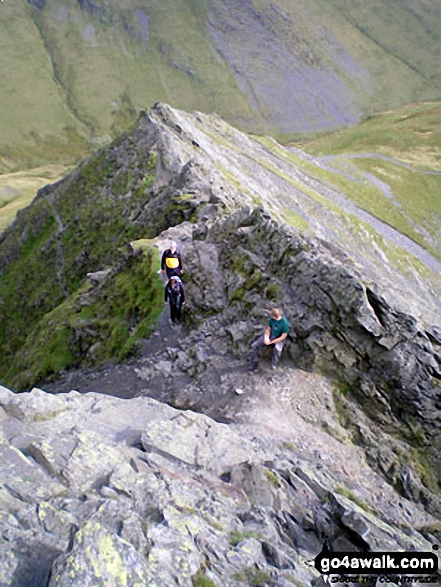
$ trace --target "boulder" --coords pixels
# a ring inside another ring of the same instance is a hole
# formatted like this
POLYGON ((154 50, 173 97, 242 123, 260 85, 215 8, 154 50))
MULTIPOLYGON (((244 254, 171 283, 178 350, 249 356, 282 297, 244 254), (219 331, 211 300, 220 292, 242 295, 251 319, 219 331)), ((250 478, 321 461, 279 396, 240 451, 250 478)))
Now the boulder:
MULTIPOLYGON (((152 578, 146 561, 131 544, 115 534, 112 534, 98 522, 91 520, 85 524, 83 528, 77 532, 74 538, 72 550, 56 560, 53 566, 49 587, 94 587, 98 584, 107 585, 124 585, 128 587, 135 587, 139 585, 147 585, 152 578)), ((160 577, 171 582, 171 576, 160 577)))
POLYGON ((151 421, 147 426, 142 436, 142 443, 145 450, 157 452, 169 458, 178 460, 194 467, 212 472, 218 475, 230 470, 233 466, 246 461, 252 460, 256 457, 255 450, 249 442, 233 432, 226 424, 213 425, 213 421, 206 416, 187 411, 178 413, 176 417, 171 419, 151 421))

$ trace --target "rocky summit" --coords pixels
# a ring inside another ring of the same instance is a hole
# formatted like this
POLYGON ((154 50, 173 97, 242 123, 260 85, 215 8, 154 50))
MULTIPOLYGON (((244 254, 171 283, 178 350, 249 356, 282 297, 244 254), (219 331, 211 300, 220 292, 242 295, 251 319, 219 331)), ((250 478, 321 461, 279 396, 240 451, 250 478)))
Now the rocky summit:
POLYGON ((2 495, 0 586, 156 586, 325 585, 327 580, 315 570, 312 561, 325 544, 335 551, 430 551, 440 540, 440 382, 441 376, 440 263, 437 257, 316 179, 320 163, 268 140, 256 140, 231 128, 220 117, 185 113, 159 103, 112 144, 96 153, 60 182, 42 189, 35 200, 0 237, 1 389, 1 448, 5 465, 0 477, 2 495), (170 326, 157 271, 160 254, 171 239, 177 241, 183 257, 186 298, 183 326, 170 326), (248 373, 249 349, 275 305, 282 307, 292 329, 278 369, 269 370, 269 356, 262 352, 258 373, 248 373))

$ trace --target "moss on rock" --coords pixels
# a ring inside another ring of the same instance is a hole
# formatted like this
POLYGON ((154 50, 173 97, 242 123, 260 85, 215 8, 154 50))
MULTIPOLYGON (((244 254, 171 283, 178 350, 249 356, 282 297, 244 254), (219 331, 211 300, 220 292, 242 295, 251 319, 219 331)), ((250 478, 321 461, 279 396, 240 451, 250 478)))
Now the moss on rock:
POLYGON ((162 284, 157 275, 158 262, 156 253, 148 247, 144 252, 121 259, 114 267, 102 284, 94 285, 83 282, 76 292, 38 322, 17 354, 14 363, 7 372, 6 379, 15 389, 22 390, 33 385, 38 381, 57 374, 63 369, 76 366, 98 364, 111 359, 119 361, 136 352, 143 338, 148 337, 163 307, 162 295, 162 284))

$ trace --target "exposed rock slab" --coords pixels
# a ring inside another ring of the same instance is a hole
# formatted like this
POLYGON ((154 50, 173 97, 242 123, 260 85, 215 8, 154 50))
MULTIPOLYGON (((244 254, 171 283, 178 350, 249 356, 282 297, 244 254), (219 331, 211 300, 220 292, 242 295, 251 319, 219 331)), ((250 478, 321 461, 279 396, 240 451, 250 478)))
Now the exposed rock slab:
POLYGON ((239 399, 244 409, 237 424, 219 424, 206 416, 188 411, 179 411, 148 398, 125 400, 91 393, 84 395, 75 392, 53 396, 38 389, 19 395, 0 388, 2 451, 12 465, 0 473, 2 500, 0 523, 0 578, 3 585, 33 586, 37 577, 41 586, 56 587, 97 585, 97 581, 111 585, 174 585, 192 587, 192 577, 204 575, 216 585, 246 585, 258 571, 269 585, 282 586, 293 580, 307 585, 315 579, 315 571, 305 564, 321 550, 324 534, 339 548, 406 549, 430 549, 431 531, 417 532, 416 527, 429 528, 433 520, 418 506, 398 496, 364 461, 362 450, 329 435, 320 424, 325 412, 332 413, 332 395, 324 380, 314 379, 315 392, 291 391, 289 370, 284 377, 256 386, 256 393, 239 399), (350 490, 345 496, 339 488, 350 486, 358 497, 358 506, 350 490), (314 402, 328 403, 331 410, 314 408, 314 402), (307 402, 301 413, 296 411, 296 402, 307 402), (362 486, 358 483, 368 475, 371 479, 362 486))

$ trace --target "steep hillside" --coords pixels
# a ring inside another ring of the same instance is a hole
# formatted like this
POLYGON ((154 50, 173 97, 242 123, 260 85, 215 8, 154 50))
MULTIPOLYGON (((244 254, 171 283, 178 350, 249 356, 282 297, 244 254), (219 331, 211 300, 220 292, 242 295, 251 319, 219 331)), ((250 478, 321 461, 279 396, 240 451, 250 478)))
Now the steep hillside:
POLYGON ((315 139, 309 136, 301 144, 303 148, 313 155, 324 155, 352 154, 359 156, 374 153, 399 161, 420 170, 441 172, 441 102, 430 102, 407 106, 403 108, 373 115, 363 122, 353 127, 329 133, 315 139))
POLYGON ((301 148, 314 157, 314 161, 333 176, 332 184, 337 187, 346 184, 346 192, 351 191, 352 198, 374 214, 433 252, 440 259, 441 209, 439 203, 441 172, 441 107, 439 102, 412 106, 375 116, 353 128, 329 134, 319 139, 303 143, 301 148), (374 190, 359 189, 360 183, 370 187, 374 190), (347 180, 353 182, 351 189, 347 180))
POLYGON ((89 390, 122 393, 115 382, 123 384, 127 398, 138 392, 175 405, 209 412, 217 407, 217 417, 229 418, 228 393, 237 388, 251 392, 257 382, 246 372, 249 348, 274 304, 282 306, 292 326, 292 339, 285 354, 286 366, 294 370, 289 393, 299 382, 298 369, 329 378, 337 417, 355 444, 362 446, 367 461, 399 494, 437 516, 440 511, 440 346, 440 261, 427 250, 351 201, 349 194, 330 188, 325 179, 332 173, 303 153, 295 153, 268 139, 254 140, 226 124, 221 118, 197 113, 192 115, 158 104, 109 146, 97 152, 61 181, 45 187, 0 238, 0 307, 1 383, 22 391, 51 378, 54 391, 89 390), (185 262, 187 295, 186 328, 180 333, 164 326, 163 319, 147 341, 161 303, 152 246, 162 249, 171 237, 180 242, 185 262), (112 364, 109 359, 120 361, 136 350, 141 354, 130 363, 112 364))
POLYGON ((5 172, 52 163, 69 163, 119 133, 140 109, 161 100, 189 110, 216 112, 246 130, 287 136, 302 131, 326 129, 355 123, 365 113, 440 96, 440 40, 441 16, 435 0, 414 3, 382 0, 355 3, 344 0, 278 0, 269 4, 255 0, 244 2, 209 0, 127 0, 123 5, 115 0, 79 0, 67 4, 62 0, 5 0, 0 7, 0 74, 9 81, 0 88, 1 116, 0 171, 5 172))
POLYGON ((15 218, 18 211, 29 204, 34 198, 38 190, 49 183, 53 183, 60 179, 68 173, 69 167, 61 165, 47 165, 47 166, 0 175, 0 232, 4 230, 15 218))
MULTIPOLYGON (((391 214, 389 200, 374 183, 364 183, 355 191, 356 182, 343 179, 339 186, 340 171, 329 169, 300 151, 294 152, 269 139, 255 141, 224 123, 221 119, 200 114, 193 116, 159 105, 109 146, 95 154, 57 184, 43 188, 31 206, 20 213, 14 225, 2 235, 0 251, 2 314, 0 337, 2 351, 8 359, 3 365, 3 378, 16 371, 13 359, 23 346, 32 329, 61 303, 82 291, 87 274, 113 267, 131 240, 155 237, 169 227, 188 221, 203 225, 220 214, 231 213, 243 206, 263 206, 282 225, 293 226, 309 238, 319 238, 333 245, 342 263, 355 265, 367 286, 378 288, 390 304, 400 306, 427 326, 439 322, 439 298, 436 293, 440 284, 439 232, 427 230, 432 215, 440 215, 437 208, 420 201, 417 215, 395 213, 397 218, 407 227, 412 240, 393 226, 395 217, 391 214)), ((432 176, 439 186, 440 176, 432 176)), ((28 371, 19 360, 23 373, 28 371)), ((39 327, 47 331, 44 321, 39 327)))
POLYGON ((91 156, 62 180, 40 190, 35 200, 0 237, 0 309, 1 381, 20 391, 51 378, 53 391, 102 391, 128 399, 73 393, 51 396, 43 392, 16 394, 0 387, 1 429, 0 449, 9 465, 0 475, 2 502, 0 578, 6 584, 56 586, 93 585, 103 575, 114 584, 157 581, 185 586, 324 584, 308 564, 326 539, 335 550, 429 550, 438 538, 436 520, 441 511, 439 382, 441 338, 439 305, 440 263, 430 252, 366 212, 345 194, 330 188, 325 180, 331 172, 302 152, 293 152, 268 139, 253 140, 214 116, 185 114, 158 103, 115 141, 91 156), (187 301, 184 329, 175 331, 157 319, 162 303, 155 258, 170 238, 178 240, 185 260, 187 301), (274 304, 282 306, 293 328, 281 371, 268 375, 264 356, 259 374, 247 373, 248 350, 274 304), (117 365, 108 360, 121 361, 137 350, 141 355, 117 365))

